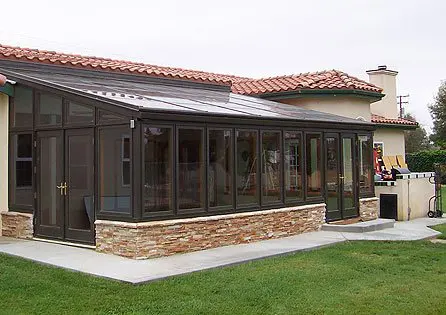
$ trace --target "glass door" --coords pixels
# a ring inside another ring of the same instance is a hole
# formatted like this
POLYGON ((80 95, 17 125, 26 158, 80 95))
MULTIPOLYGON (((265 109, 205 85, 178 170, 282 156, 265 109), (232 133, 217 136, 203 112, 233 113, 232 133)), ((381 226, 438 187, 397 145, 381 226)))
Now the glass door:
POLYGON ((326 220, 330 221, 342 219, 341 202, 340 193, 341 189, 340 184, 341 178, 340 158, 339 153, 340 151, 339 134, 326 134, 325 139, 326 166, 325 177, 326 211, 326 220))
POLYGON ((36 236, 82 243, 94 244, 94 133, 93 129, 74 129, 72 130, 43 131, 37 133, 37 189, 36 236))
POLYGON ((354 135, 342 135, 342 172, 341 176, 342 184, 342 218, 350 218, 358 216, 357 201, 357 197, 355 181, 355 172, 354 163, 355 159, 354 155, 355 151, 355 139, 354 135))
POLYGON ((94 244, 94 133, 93 129, 75 129, 65 131, 65 176, 67 185, 65 199, 65 239, 70 241, 94 244))
POLYGON ((36 225, 35 232, 36 236, 48 237, 58 239, 63 239, 64 235, 63 227, 64 223, 64 189, 63 158, 63 131, 45 131, 37 133, 37 163, 38 167, 37 178, 37 202, 36 225))
POLYGON ((326 210, 326 221, 332 221, 339 220, 358 216, 357 188, 354 180, 356 175, 355 166, 355 136, 351 134, 326 133, 325 138, 325 170, 325 188, 326 210))

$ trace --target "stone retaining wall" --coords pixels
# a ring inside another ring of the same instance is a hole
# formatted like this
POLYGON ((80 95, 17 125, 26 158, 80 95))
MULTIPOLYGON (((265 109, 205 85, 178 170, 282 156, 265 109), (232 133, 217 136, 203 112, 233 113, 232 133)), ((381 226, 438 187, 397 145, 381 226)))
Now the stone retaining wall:
POLYGON ((378 210, 378 199, 377 197, 373 197, 371 198, 367 198, 359 199, 359 210, 360 218, 364 220, 362 221, 367 221, 377 219, 379 211, 378 210))
POLYGON ((0 212, 1 216, 1 220, 2 224, 1 228, 2 232, 2 236, 13 237, 18 238, 31 239, 33 236, 33 215, 28 213, 24 213, 8 211, 0 212))
POLYGON ((319 230, 321 226, 325 221, 325 204, 316 204, 270 210, 203 217, 139 223, 131 223, 101 220, 95 221, 96 231, 96 249, 100 252, 115 254, 135 259, 144 259, 164 256, 218 247, 283 237, 319 230))

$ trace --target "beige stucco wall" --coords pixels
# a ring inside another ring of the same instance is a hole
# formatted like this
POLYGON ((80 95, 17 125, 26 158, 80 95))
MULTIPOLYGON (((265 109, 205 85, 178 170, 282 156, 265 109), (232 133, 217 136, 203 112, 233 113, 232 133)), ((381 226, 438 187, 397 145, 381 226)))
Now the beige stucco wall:
POLYGON ((370 106, 370 102, 369 100, 357 97, 329 96, 325 97, 320 97, 288 99, 278 100, 277 101, 288 104, 299 106, 303 108, 338 115, 355 119, 362 116, 366 121, 370 121, 371 117, 370 106))
POLYGON ((400 129, 384 128, 378 128, 374 133, 374 142, 384 142, 384 155, 388 156, 389 155, 400 155, 405 156, 405 147, 404 130, 400 129))
MULTIPOLYGON (((8 96, 4 94, 0 93, 0 211, 8 211, 8 96)), ((1 217, 0 219, 0 227, 2 226, 1 217)), ((1 227, 0 229, 0 236, 1 234, 1 227)))
POLYGON ((371 109, 372 113, 383 116, 389 118, 397 118, 399 114, 396 97, 397 96, 396 85, 396 77, 398 72, 394 71, 384 70, 375 70, 373 71, 368 71, 370 84, 371 83, 382 88, 385 95, 380 101, 371 104, 371 109))
MULTIPOLYGON (((397 179, 395 186, 375 186, 375 195, 379 198, 381 193, 388 194, 397 194, 397 208, 398 220, 402 221, 404 220, 426 217, 429 209, 429 199, 435 195, 435 190, 434 185, 429 182, 429 177, 423 178, 397 179), (410 209, 410 217, 409 214, 409 207, 410 209)), ((380 206, 378 200, 378 210, 380 206)), ((416 174, 412 174, 413 177, 416 174)))

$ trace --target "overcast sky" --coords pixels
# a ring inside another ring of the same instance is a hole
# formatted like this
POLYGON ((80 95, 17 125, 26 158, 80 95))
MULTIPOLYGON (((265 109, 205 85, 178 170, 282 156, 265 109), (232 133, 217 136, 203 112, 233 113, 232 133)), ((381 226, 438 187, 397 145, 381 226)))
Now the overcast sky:
POLYGON ((442 80, 446 80, 446 59, 445 22, 446 1, 436 0, 376 0, 368 1, 346 0, 329 1, 243 0, 207 1, 191 0, 133 1, 106 1, 78 0, 69 2, 44 0, 36 1, 10 1, 2 9, 0 36, 0 43, 9 45, 139 61, 147 63, 253 77, 263 77, 331 69, 337 69, 367 80, 366 70, 373 69, 380 65, 387 65, 389 69, 400 71, 397 78, 398 94, 411 94, 408 109, 425 126, 432 124, 426 105, 431 103, 442 80))

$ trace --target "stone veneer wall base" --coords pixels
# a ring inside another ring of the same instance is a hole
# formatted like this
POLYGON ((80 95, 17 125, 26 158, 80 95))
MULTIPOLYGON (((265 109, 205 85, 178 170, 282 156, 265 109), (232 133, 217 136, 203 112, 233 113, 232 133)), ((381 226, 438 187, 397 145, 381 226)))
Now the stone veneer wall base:
POLYGON ((325 204, 315 204, 277 209, 251 212, 172 220, 137 223, 131 223, 102 220, 95 221, 96 231, 96 249, 100 252, 109 253, 135 259, 146 259, 219 247, 290 236, 319 230, 325 221, 325 204))
POLYGON ((4 211, 0 213, 2 220, 2 227, 1 225, 2 232, 2 236, 19 238, 26 239, 33 239, 33 215, 28 213, 15 212, 11 211, 4 211))
POLYGON ((376 197, 373 197, 369 198, 364 198, 359 200, 359 210, 360 218, 364 221, 368 221, 376 219, 379 217, 378 212, 379 214, 378 207, 378 198, 376 197))

